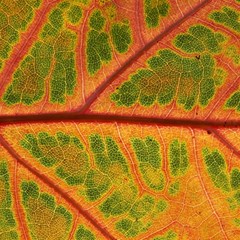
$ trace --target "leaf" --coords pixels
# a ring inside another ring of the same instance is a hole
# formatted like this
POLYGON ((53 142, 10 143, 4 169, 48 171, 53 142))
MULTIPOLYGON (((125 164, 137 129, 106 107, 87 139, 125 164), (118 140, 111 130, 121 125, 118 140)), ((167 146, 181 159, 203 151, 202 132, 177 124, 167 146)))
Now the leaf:
POLYGON ((1 0, 0 5, 0 190, 0 239, 141 239, 164 240, 189 239, 240 239, 240 145, 239 130, 240 123, 239 46, 239 0, 219 1, 200 0, 186 1, 165 0, 119 1, 101 0, 97 1, 85 0, 37 0, 13 1, 1 0))

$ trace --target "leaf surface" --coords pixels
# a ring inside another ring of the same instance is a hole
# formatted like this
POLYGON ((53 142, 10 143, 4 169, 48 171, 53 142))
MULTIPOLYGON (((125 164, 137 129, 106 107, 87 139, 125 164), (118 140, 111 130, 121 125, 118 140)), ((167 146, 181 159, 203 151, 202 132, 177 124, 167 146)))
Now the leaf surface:
POLYGON ((165 0, 119 1, 61 0, 8 1, 2 0, 0 4, 0 198, 0 239, 141 239, 164 240, 191 239, 240 239, 240 141, 239 134, 240 118, 239 60, 240 8, 239 1, 182 0, 165 0))

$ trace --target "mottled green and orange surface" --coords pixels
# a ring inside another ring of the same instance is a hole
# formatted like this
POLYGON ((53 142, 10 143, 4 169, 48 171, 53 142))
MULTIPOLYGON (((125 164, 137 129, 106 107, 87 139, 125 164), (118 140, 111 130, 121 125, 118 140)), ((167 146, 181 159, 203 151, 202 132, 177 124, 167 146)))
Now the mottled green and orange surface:
POLYGON ((79 0, 0 0, 0 240, 24 239, 61 240, 127 239, 140 240, 240 240, 240 0, 79 0))

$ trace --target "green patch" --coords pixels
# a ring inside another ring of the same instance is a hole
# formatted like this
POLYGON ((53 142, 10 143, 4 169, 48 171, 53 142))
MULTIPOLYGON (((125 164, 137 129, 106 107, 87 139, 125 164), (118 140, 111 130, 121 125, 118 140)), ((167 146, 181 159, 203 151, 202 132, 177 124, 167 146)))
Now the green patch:
MULTIPOLYGON (((11 48, 10 47, 4 40, 0 39, 0 58, 2 59, 6 59, 8 58, 8 54, 9 54, 11 48)), ((0 64, 2 68, 3 64, 3 63, 0 59, 0 64)))
POLYGON ((238 205, 236 201, 237 200, 233 198, 235 197, 230 197, 228 198, 227 199, 228 205, 231 211, 232 210, 237 210, 235 209, 239 206, 238 205))
POLYGON ((240 191, 237 191, 234 195, 233 197, 239 207, 240 205, 240 191))
POLYGON ((104 27, 106 20, 103 16, 100 10, 96 10, 91 14, 90 19, 90 20, 89 24, 91 28, 97 31, 102 31, 104 27))
POLYGON ((91 2, 91 0, 78 0, 78 2, 84 4, 85 6, 89 6, 89 5, 91 2))
POLYGON ((122 233, 125 237, 129 238, 131 237, 135 237, 140 234, 147 231, 151 225, 151 223, 150 222, 144 223, 140 221, 132 221, 134 220, 124 218, 116 223, 116 230, 122 233))
POLYGON ((23 30, 25 25, 25 24, 26 23, 22 24, 21 19, 19 15, 13 15, 9 16, 9 22, 10 26, 11 26, 15 29, 19 29, 23 30))
POLYGON ((175 182, 171 184, 170 185, 168 191, 169 194, 174 196, 177 195, 180 189, 180 183, 179 182, 175 182))
MULTIPOLYGON (((125 157, 121 151, 118 145, 115 140, 112 139, 114 138, 108 137, 107 136, 105 141, 106 143, 106 148, 108 155, 110 162, 111 160, 112 165, 116 165, 121 166, 121 169, 119 169, 119 173, 121 173, 121 171, 127 175, 128 174, 128 170, 127 161, 125 157)), ((112 174, 109 175, 112 177, 114 177, 110 175, 112 174)))
POLYGON ((75 59, 75 53, 76 35, 71 33, 70 31, 63 31, 60 36, 60 38, 56 41, 55 46, 55 59, 56 63, 53 71, 50 86, 50 101, 54 103, 59 103, 64 104, 66 100, 66 95, 73 95, 76 84, 76 80, 75 59))
POLYGON ((153 28, 159 26, 160 20, 160 18, 165 17, 168 15, 170 6, 168 2, 165 0, 156 1, 154 0, 145 0, 144 3, 145 20, 148 28, 153 28))
POLYGON ((228 192, 230 191, 230 187, 229 178, 226 171, 227 170, 225 161, 223 157, 217 149, 212 151, 211 152, 208 148, 204 148, 202 151, 203 156, 205 164, 207 168, 207 171, 211 179, 216 187, 226 192, 228 192))
POLYGON ((183 33, 176 36, 174 40, 174 45, 178 48, 182 50, 187 53, 197 53, 199 54, 205 52, 215 53, 219 53, 222 49, 221 47, 221 43, 225 40, 225 38, 222 34, 214 32, 210 29, 202 25, 197 25, 190 27, 187 33, 183 33))
POLYGON ((225 26, 226 27, 238 33, 240 33, 240 23, 239 18, 240 20, 240 15, 238 11, 236 9, 228 7, 224 7, 220 10, 214 11, 209 15, 209 18, 215 22, 225 26))
MULTIPOLYGON (((111 100, 115 102, 116 106, 123 106, 130 107, 138 103, 147 108, 157 102, 163 106, 171 104, 174 99, 184 110, 189 111, 198 105, 205 108, 213 98, 220 83, 218 77, 219 68, 216 68, 216 63, 212 56, 208 54, 203 54, 200 58, 192 57, 187 58, 175 53, 170 50, 166 49, 158 52, 158 55, 150 58, 147 62, 148 64, 148 68, 137 70, 134 74, 130 76, 130 79, 119 86, 111 96, 111 100)), ((222 83, 225 80, 221 79, 222 83)), ((224 77, 223 71, 222 76, 224 77)))
POLYGON ((141 175, 146 185, 150 188, 156 191, 161 191, 164 189, 165 183, 165 178, 164 173, 161 168, 158 169, 153 167, 147 163, 140 163, 139 165, 139 169, 141 173, 141 175))
POLYGON ((28 181, 30 182, 22 182, 21 186, 23 202, 26 203, 28 202, 30 198, 34 199, 38 199, 39 197, 39 189, 38 185, 34 182, 32 181, 28 181))
POLYGON ((0 238, 3 239, 7 239, 12 240, 19 239, 17 232, 17 226, 16 222, 14 218, 12 206, 12 197, 10 189, 10 185, 9 172, 7 164, 5 161, 1 160, 0 163, 0 238))
POLYGON ((237 91, 231 95, 228 99, 225 104, 225 107, 228 109, 233 109, 237 111, 235 112, 240 112, 240 91, 237 91))
POLYGON ((64 22, 63 17, 63 13, 60 9, 56 8, 58 9, 54 9, 53 12, 52 10, 49 16, 49 21, 52 26, 58 30, 62 28, 64 22))
MULTIPOLYGON (((58 145, 62 146, 70 144, 71 138, 70 136, 62 132, 57 132, 56 137, 56 141, 60 144, 58 145)), ((83 146, 81 142, 80 143, 80 149, 83 149, 83 146)), ((79 140, 78 137, 77 139, 79 140)))
POLYGON ((240 227, 240 219, 239 218, 235 218, 234 221, 235 226, 240 227))
POLYGON ((124 198, 121 192, 117 191, 119 192, 115 192, 103 202, 100 206, 101 213, 102 211, 106 217, 120 215, 129 211, 131 207, 131 203, 130 200, 126 202, 125 203, 124 198))
POLYGON ((120 53, 124 53, 127 52, 132 41, 131 33, 130 28, 128 24, 124 24, 116 23, 118 24, 113 24, 111 28, 111 35, 115 49, 120 53))
POLYGON ((100 198, 105 193, 108 191, 111 185, 111 181, 109 177, 99 171, 95 170, 90 170, 87 175, 84 183, 85 188, 86 186, 85 195, 89 201, 94 201, 100 198))
POLYGON ((31 52, 32 54, 31 56, 27 56, 21 63, 19 68, 15 71, 13 78, 13 82, 9 86, 3 96, 3 101, 8 105, 14 105, 18 103, 22 103, 25 105, 31 105, 35 102, 41 100, 44 94, 44 78, 47 74, 50 68, 50 62, 53 51, 52 47, 48 46, 41 42, 37 42, 33 47, 31 52), (34 59, 39 59, 41 62, 35 62, 34 59))
POLYGON ((0 69, 5 65, 5 59, 9 58, 11 52, 14 47, 19 40, 20 34, 25 31, 31 22, 34 16, 36 10, 40 4, 39 0, 35 1, 31 1, 31 4, 29 0, 25 1, 0 1, 0 69))
POLYGON ((54 209, 55 207, 55 201, 54 197, 46 193, 43 193, 39 195, 39 199, 40 199, 47 204, 45 205, 51 209, 54 209))
POLYGON ((70 9, 68 11, 67 15, 70 22, 70 23, 76 25, 74 24, 79 24, 80 21, 82 17, 82 11, 81 7, 80 7, 76 5, 71 5, 70 9))
POLYGON ((113 192, 99 207, 100 211, 104 214, 105 217, 116 216, 126 213, 130 210, 132 205, 136 199, 137 197, 137 190, 136 186, 131 183, 122 185, 120 189, 113 192))
POLYGON ((29 151, 31 155, 39 161, 43 165, 54 170, 56 175, 70 185, 78 185, 83 184, 84 181, 90 168, 89 162, 89 158, 83 145, 79 139, 74 136, 68 135, 62 132, 58 132, 54 135, 50 135, 49 133, 45 132, 39 132, 38 135, 26 134, 24 139, 20 141, 21 146, 29 151))
POLYGON ((136 201, 133 205, 129 213, 130 216, 138 220, 139 219, 143 218, 145 216, 153 209, 155 202, 153 197, 146 195, 141 198, 141 199, 136 201))
POLYGON ((240 189, 240 173, 239 169, 236 168, 231 171, 230 179, 231 187, 235 190, 236 190, 240 189))
POLYGON ((39 0, 25 0, 26 3, 32 7, 37 8, 41 5, 41 1, 39 0))
POLYGON ((149 163, 152 167, 156 168, 160 168, 161 166, 162 159, 161 152, 159 144, 153 137, 149 136, 143 140, 138 138, 134 138, 132 141, 132 145, 136 155, 138 161, 144 163, 149 163))
POLYGON ((171 230, 169 231, 163 235, 161 236, 154 237, 153 240, 176 240, 178 239, 178 235, 173 231, 171 230))
POLYGON ((132 34, 129 25, 130 24, 126 22, 122 23, 113 23, 110 30, 110 34, 104 31, 106 20, 101 11, 100 10, 96 10, 91 14, 89 22, 90 30, 88 33, 86 53, 87 57, 87 68, 90 75, 94 75, 96 73, 101 69, 102 65, 108 63, 112 58, 112 50, 110 46, 110 40, 109 36, 111 36, 112 41, 113 45, 117 52, 122 53, 126 53, 129 49, 132 42, 132 34))
POLYGON ((82 225, 80 225, 77 230, 75 235, 75 239, 78 240, 94 240, 96 239, 93 233, 84 226, 82 225))
POLYGON ((149 136, 144 140, 137 138, 132 139, 132 146, 134 150, 136 157, 138 161, 138 166, 140 170, 142 177, 147 186, 154 190, 160 191, 163 190, 165 182, 164 174, 161 168, 162 157, 161 150, 159 144, 154 138, 149 136))
POLYGON ((19 39, 19 35, 18 33, 13 27, 9 26, 5 26, 5 28, 3 28, 0 32, 0 38, 6 42, 10 43, 12 45, 16 43, 19 39))
POLYGON ((70 3, 66 1, 64 1, 60 3, 59 2, 58 7, 59 9, 64 10, 68 9, 70 5, 70 3))
POLYGON ((187 147, 185 142, 180 142, 179 140, 175 139, 170 143, 169 150, 170 167, 170 171, 172 176, 184 176, 189 166, 189 158, 187 150, 187 147))
POLYGON ((234 192, 233 196, 231 200, 232 200, 232 205, 236 204, 235 205, 235 209, 237 206, 239 209, 240 203, 240 191, 238 190, 235 192, 234 192))
POLYGON ((232 194, 232 196, 227 198, 227 202, 230 210, 235 212, 239 209, 240 205, 240 190, 238 189, 233 189, 232 194))
MULTIPOLYGON (((96 168, 92 170, 89 163, 89 157, 82 142, 77 137, 61 132, 57 132, 54 136, 46 132, 40 132, 37 134, 26 134, 24 138, 20 142, 21 146, 25 149, 44 166, 54 171, 56 175, 69 185, 81 185, 80 195, 81 194, 86 197, 87 200, 94 201, 103 196, 114 183, 117 187, 121 186, 123 181, 130 178, 130 175, 125 157, 122 153, 117 144, 111 137, 106 137, 103 142, 103 138, 97 134, 93 134, 89 137, 90 147, 94 155, 94 159, 96 168)), ((126 185, 127 191, 132 188, 126 185)))
POLYGON ((222 86, 227 75, 226 71, 225 70, 221 68, 216 68, 218 69, 215 69, 214 75, 213 79, 214 77, 214 82, 215 86, 222 86))
POLYGON ((57 205, 53 196, 44 192, 41 192, 38 186, 35 182, 31 181, 23 181, 21 185, 22 202, 27 215, 27 220, 29 224, 30 228, 29 228, 32 239, 42 239, 40 240, 48 239, 54 231, 56 239, 63 239, 67 238, 68 234, 69 234, 72 223, 72 215, 68 212, 66 208, 60 205, 57 205), (48 223, 46 226, 46 221, 48 223), (48 220, 51 219, 51 221, 48 220))
MULTIPOLYGON (((40 76, 42 78, 42 82, 43 82, 45 77, 47 76, 50 69, 52 58, 53 58, 54 48, 50 45, 41 41, 42 42, 37 42, 32 49, 31 54, 34 57, 32 58, 26 58, 25 62, 26 61, 28 60, 29 64, 31 64, 31 66, 34 59, 36 59, 37 60, 35 64, 33 66, 35 67, 36 74, 40 76)), ((27 69, 27 65, 26 67, 23 63, 22 69, 27 69)), ((28 72, 25 74, 27 78, 27 75, 30 73, 28 72)), ((34 70, 32 67, 31 70, 34 70)), ((16 75, 18 74, 16 71, 16 75)))
POLYGON ((166 200, 162 199, 158 200, 158 201, 156 205, 156 210, 158 213, 162 213, 163 212, 167 209, 168 205, 166 200))
POLYGON ((109 37, 107 33, 94 30, 90 30, 88 34, 87 47, 86 51, 87 57, 87 65, 88 71, 90 75, 94 75, 101 68, 103 63, 105 63, 109 62, 112 58, 111 50, 109 42, 109 37))
POLYGON ((239 66, 240 64, 240 54, 238 48, 234 45, 230 45, 232 46, 228 46, 225 53, 227 57, 230 57, 228 58, 232 59, 234 65, 239 66))
POLYGON ((0 29, 3 29, 8 23, 8 18, 7 14, 1 11, 0 12, 0 29))
POLYGON ((126 174, 127 176, 128 172, 128 169, 127 162, 117 143, 110 137, 106 137, 104 142, 102 137, 98 134, 93 134, 89 137, 90 147, 91 150, 94 154, 94 158, 96 165, 100 171, 106 174, 113 180, 117 178, 116 173, 112 172, 114 168, 118 168, 118 175, 126 174))
POLYGON ((118 145, 115 140, 108 136, 103 138, 98 134, 93 134, 89 136, 90 151, 92 151, 96 168, 96 171, 89 171, 90 176, 85 183, 88 189, 86 193, 89 200, 93 201, 101 197, 110 187, 114 187, 116 190, 100 205, 100 209, 106 217, 122 214, 130 209, 132 202, 135 198, 137 193, 136 188, 132 181, 126 159, 118 145), (96 180, 92 179, 96 176, 96 180))

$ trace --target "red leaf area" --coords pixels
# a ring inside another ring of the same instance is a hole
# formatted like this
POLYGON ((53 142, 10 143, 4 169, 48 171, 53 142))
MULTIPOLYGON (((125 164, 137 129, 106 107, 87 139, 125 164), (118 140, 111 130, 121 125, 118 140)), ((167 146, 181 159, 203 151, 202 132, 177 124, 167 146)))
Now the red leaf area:
POLYGON ((239 36, 240 32, 240 6, 238 0, 225 1, 197 0, 173 0, 117 1, 105 0, 93 1, 87 0, 75 1, 66 0, 18 1, 11 3, 5 0, 0 3, 0 111, 0 209, 0 221, 0 238, 7 239, 139 239, 165 240, 186 239, 240 239, 240 148, 239 128, 240 124, 240 86, 239 82, 240 52, 239 36))

